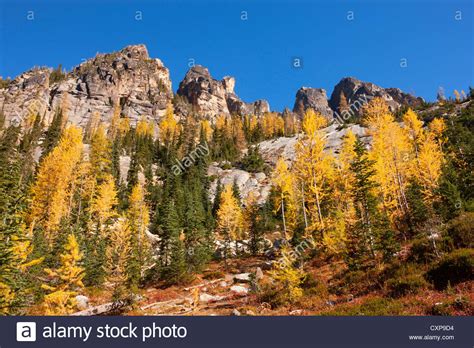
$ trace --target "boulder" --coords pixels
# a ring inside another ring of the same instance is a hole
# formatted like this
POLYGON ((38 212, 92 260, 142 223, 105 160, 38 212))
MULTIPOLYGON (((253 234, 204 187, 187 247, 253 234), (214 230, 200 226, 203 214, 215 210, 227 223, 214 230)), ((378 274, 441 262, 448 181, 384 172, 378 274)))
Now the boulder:
POLYGON ((205 293, 201 293, 199 296, 199 300, 201 303, 205 303, 216 302, 221 300, 225 297, 216 295, 212 295, 205 293))
POLYGON ((246 287, 238 285, 234 285, 230 287, 230 291, 234 292, 235 294, 242 295, 247 295, 249 290, 246 287))
POLYGON ((76 301, 76 305, 77 309, 81 311, 84 310, 88 309, 90 307, 89 302, 89 298, 86 296, 82 295, 78 295, 75 297, 76 301))
POLYGON ((234 282, 239 283, 245 283, 250 282, 250 273, 240 273, 242 274, 238 274, 234 275, 233 280, 234 278, 234 282))
POLYGON ((258 268, 257 266, 255 274, 255 279, 258 281, 262 279, 263 279, 264 275, 262 270, 259 266, 258 268))

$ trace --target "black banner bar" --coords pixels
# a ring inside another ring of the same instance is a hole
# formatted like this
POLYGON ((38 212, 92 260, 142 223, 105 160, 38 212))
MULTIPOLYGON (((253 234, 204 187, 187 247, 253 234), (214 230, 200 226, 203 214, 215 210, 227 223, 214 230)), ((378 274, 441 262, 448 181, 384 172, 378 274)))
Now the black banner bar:
POLYGON ((464 348, 474 346, 473 333, 473 317, 161 317, 151 317, 0 317, 0 348, 27 347, 55 348, 96 347, 186 347, 386 347, 402 348, 406 347, 433 348, 455 347, 464 348))

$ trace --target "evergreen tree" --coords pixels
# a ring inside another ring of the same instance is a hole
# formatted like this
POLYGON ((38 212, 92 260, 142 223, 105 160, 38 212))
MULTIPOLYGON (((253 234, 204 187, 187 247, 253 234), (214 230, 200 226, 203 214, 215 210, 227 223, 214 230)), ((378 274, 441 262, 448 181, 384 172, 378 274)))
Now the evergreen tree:
POLYGON ((365 146, 361 140, 357 139, 354 147, 355 157, 350 167, 354 173, 354 181, 352 195, 354 203, 356 215, 356 221, 348 237, 348 241, 347 262, 349 267, 354 268, 364 267, 370 260, 375 261, 379 249, 386 256, 392 255, 394 251, 393 238, 387 220, 378 209, 377 204, 377 200, 373 193, 376 184, 374 180, 375 172, 374 166, 375 161, 369 159, 365 146))
POLYGON ((184 247, 182 230, 179 223, 179 219, 174 202, 172 200, 165 206, 161 229, 162 230, 161 251, 160 255, 162 263, 162 267, 163 271, 162 275, 165 280, 170 283, 176 283, 182 280, 186 274, 186 259, 184 247))
POLYGON ((217 213, 219 209, 220 202, 220 198, 222 193, 222 186, 221 181, 219 178, 216 185, 216 189, 213 204, 212 211, 212 215, 215 217, 217 217, 217 213))
POLYGON ((43 158, 45 158, 58 143, 60 139, 64 124, 64 115, 62 109, 58 108, 55 113, 53 117, 52 121, 47 130, 45 134, 45 137, 43 141, 41 146, 42 150, 40 161, 41 162, 43 158))

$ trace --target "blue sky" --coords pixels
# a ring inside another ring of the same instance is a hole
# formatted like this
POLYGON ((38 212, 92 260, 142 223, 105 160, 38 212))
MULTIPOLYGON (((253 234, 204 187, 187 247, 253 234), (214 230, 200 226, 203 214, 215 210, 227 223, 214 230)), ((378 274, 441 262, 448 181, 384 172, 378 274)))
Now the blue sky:
POLYGON ((327 1, 261 1, 257 0, 233 1, 80 1, 16 0, 12 1, 0 0, 0 76, 13 77, 35 65, 56 66, 60 64, 69 69, 99 52, 111 52, 131 44, 145 43, 151 56, 160 58, 169 69, 175 91, 189 67, 190 59, 207 67, 216 79, 229 75, 236 77, 236 92, 245 102, 262 98, 267 99, 274 110, 293 106, 296 91, 302 86, 325 88, 329 96, 334 86, 342 77, 351 76, 387 87, 397 87, 430 100, 435 98, 438 87, 443 86, 449 96, 454 89, 467 90, 469 85, 474 85, 473 60, 473 1, 469 0, 327 1), (292 65, 294 57, 302 59, 302 68, 296 69, 292 65), (28 11, 34 11, 34 20, 27 20, 28 11), (137 11, 141 11, 142 20, 136 20, 137 11))

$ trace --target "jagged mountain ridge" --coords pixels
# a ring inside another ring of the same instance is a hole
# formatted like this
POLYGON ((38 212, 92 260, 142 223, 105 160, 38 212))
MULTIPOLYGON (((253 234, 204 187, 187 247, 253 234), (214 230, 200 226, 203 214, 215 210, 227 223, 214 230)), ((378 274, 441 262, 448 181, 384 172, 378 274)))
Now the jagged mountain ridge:
MULTIPOLYGON (((145 45, 132 45, 113 53, 101 54, 80 64, 59 81, 53 81, 51 68, 34 68, 18 76, 0 91, 0 110, 4 115, 7 122, 21 122, 32 112, 38 112, 43 115, 46 125, 50 122, 55 110, 60 106, 67 108, 70 122, 83 126, 87 124, 93 112, 99 112, 103 121, 109 120, 116 105, 120 105, 121 113, 130 117, 134 123, 142 116, 159 121, 164 114, 168 103, 172 102, 174 96, 169 71, 159 58, 150 58, 145 45)), ((242 101, 234 92, 235 78, 228 76, 219 81, 213 78, 207 68, 200 66, 193 66, 180 83, 176 94, 189 104, 189 107, 176 107, 178 117, 185 117, 190 110, 211 119, 220 114, 235 114, 240 115, 253 114, 260 115, 271 110, 267 101, 262 99, 249 103, 242 101)), ((391 109, 395 110, 403 105, 417 106, 424 100, 403 92, 396 88, 383 88, 369 82, 365 82, 352 78, 343 78, 335 87, 329 100, 324 89, 303 87, 297 90, 293 111, 301 116, 309 108, 315 109, 331 120, 340 108, 342 94, 349 104, 355 101, 363 95, 370 97, 380 96, 386 100, 391 109)))

